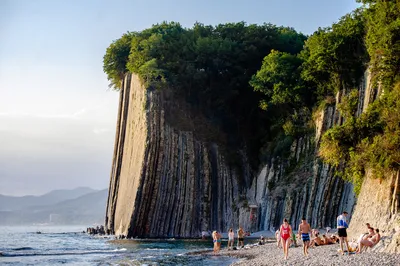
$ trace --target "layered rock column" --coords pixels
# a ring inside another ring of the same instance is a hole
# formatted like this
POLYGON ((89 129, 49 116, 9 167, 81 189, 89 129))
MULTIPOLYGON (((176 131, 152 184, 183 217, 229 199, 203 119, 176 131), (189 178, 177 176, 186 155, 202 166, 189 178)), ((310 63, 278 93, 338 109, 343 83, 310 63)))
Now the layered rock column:
POLYGON ((163 92, 144 88, 136 75, 127 75, 121 95, 120 110, 117 128, 115 149, 111 175, 110 186, 106 217, 106 227, 110 233, 132 237, 199 237, 202 231, 223 230, 230 226, 237 227, 240 220, 238 176, 237 171, 227 165, 216 144, 203 142, 196 139, 191 131, 182 131, 170 125, 166 120, 166 102, 163 92))

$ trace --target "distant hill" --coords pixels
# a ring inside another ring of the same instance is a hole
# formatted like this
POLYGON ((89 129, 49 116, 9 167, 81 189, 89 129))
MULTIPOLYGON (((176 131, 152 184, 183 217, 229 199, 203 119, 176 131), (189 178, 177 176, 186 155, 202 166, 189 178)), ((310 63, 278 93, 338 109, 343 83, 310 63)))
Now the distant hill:
POLYGON ((74 199, 86 194, 97 191, 88 187, 79 187, 74 189, 68 190, 54 190, 40 196, 33 196, 31 195, 19 197, 2 195, 0 193, 0 211, 12 211, 24 209, 29 208, 33 206, 38 206, 51 205, 56 204, 65 200, 74 199))
MULTIPOLYGON (((106 203, 108 194, 107 189, 97 191, 90 188, 90 192, 71 199, 60 201, 56 198, 57 203, 51 204, 32 205, 28 208, 26 207, 11 211, 4 210, 0 210, 0 225, 24 225, 36 223, 44 223, 68 225, 75 224, 84 225, 103 224, 104 222, 106 203)), ((53 191, 44 195, 52 195, 54 191, 53 191)), ((79 195, 80 193, 74 194, 79 195)))

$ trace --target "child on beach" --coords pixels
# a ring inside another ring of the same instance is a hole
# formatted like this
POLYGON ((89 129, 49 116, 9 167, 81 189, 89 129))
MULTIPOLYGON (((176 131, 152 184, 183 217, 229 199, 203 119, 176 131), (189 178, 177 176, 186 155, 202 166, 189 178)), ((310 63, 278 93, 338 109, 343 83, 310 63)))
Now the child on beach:
POLYGON ((288 250, 290 242, 290 240, 289 239, 292 234, 292 229, 288 222, 289 221, 285 218, 283 221, 283 223, 280 227, 281 239, 284 253, 284 257, 286 261, 288 257, 288 250))

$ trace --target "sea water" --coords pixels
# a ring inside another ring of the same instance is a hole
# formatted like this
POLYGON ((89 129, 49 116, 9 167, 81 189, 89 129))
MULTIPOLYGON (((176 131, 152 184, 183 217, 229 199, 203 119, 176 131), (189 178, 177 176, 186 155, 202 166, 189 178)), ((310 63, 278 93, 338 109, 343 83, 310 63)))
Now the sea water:
POLYGON ((26 227, 0 227, 0 265, 121 265, 228 265, 235 261, 233 258, 218 256, 188 255, 187 253, 194 251, 207 250, 212 250, 212 241, 167 239, 165 240, 149 240, 143 239, 116 241, 111 237, 91 236, 81 232, 87 228, 83 226, 30 226, 26 227))

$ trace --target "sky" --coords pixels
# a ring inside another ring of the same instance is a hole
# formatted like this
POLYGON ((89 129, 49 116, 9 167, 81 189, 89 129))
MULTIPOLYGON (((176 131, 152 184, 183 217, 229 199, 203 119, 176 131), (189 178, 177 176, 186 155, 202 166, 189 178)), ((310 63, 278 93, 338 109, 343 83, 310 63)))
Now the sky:
POLYGON ((118 93, 109 89, 106 76, 102 70, 102 59, 108 45, 127 31, 140 31, 162 21, 177 21, 187 28, 197 22, 214 25, 221 23, 242 21, 260 24, 265 22, 292 27, 306 34, 310 34, 319 27, 328 26, 357 7, 355 0, 241 0, 204 0, 200 1, 182 0, 116 0, 112 1, 90 0, 0 0, 0 194, 19 196, 24 195, 39 195, 54 189, 70 189, 80 186, 87 186, 97 189, 108 188, 114 141, 117 111, 118 93))

